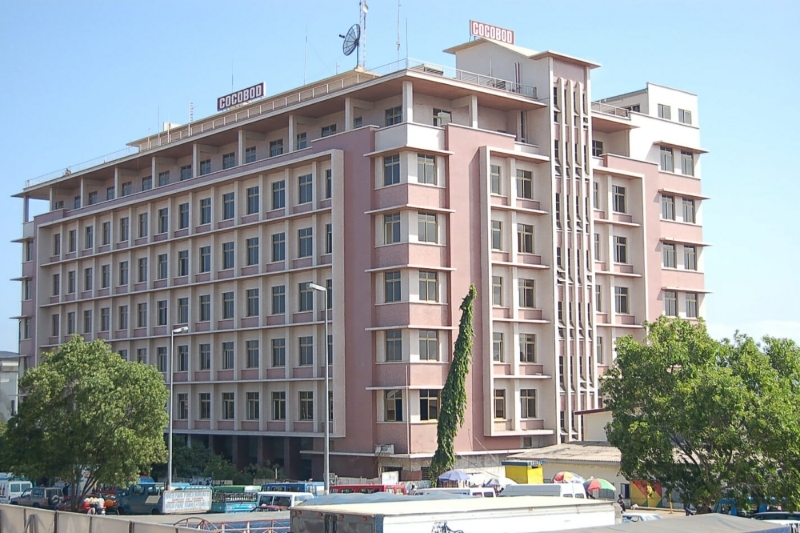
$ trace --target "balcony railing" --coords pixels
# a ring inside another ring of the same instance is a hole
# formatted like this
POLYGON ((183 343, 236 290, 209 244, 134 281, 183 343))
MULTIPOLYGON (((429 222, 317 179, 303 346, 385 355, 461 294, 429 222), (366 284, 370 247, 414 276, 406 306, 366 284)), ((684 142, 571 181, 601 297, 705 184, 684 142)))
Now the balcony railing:
POLYGON ((627 109, 621 108, 606 104, 598 102, 593 102, 591 106, 593 112, 601 113, 614 116, 619 118, 630 119, 630 111, 627 109))

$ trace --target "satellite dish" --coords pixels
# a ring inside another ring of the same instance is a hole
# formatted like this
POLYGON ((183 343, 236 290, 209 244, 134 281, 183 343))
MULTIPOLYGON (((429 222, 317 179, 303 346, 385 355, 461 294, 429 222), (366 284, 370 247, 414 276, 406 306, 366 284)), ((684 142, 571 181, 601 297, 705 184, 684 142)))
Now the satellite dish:
POLYGON ((340 35, 344 40, 342 49, 345 56, 351 55, 354 50, 358 47, 361 33, 361 29, 358 24, 354 24, 348 31, 346 35, 340 35))

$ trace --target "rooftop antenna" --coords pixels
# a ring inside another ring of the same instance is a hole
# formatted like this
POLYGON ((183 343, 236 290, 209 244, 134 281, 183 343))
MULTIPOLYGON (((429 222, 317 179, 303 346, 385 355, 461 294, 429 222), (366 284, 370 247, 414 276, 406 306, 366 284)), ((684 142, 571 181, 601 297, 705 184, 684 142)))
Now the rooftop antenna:
POLYGON ((345 56, 351 55, 354 51, 358 50, 357 55, 357 69, 364 70, 366 51, 366 33, 365 29, 366 25, 366 15, 368 11, 368 7, 365 0, 359 0, 360 10, 360 24, 355 24, 350 27, 346 34, 339 34, 340 38, 344 39, 342 50, 345 56))
POLYGON ((366 58, 366 17, 369 10, 366 0, 360 0, 360 20, 362 35, 358 49, 359 57, 359 66, 363 69, 365 68, 366 58))
POLYGON ((398 0, 397 9, 397 39, 396 43, 397 53, 397 61, 400 62, 400 50, 401 46, 400 33, 400 9, 401 5, 400 0, 398 0))
POLYGON ((305 43, 304 50, 304 68, 303 85, 307 84, 306 83, 306 79, 307 59, 308 37, 307 30, 307 25, 306 27, 305 43))
POLYGON ((189 102, 189 106, 188 104, 189 112, 189 121, 190 123, 193 122, 194 110, 194 106, 192 101, 190 99, 189 102))

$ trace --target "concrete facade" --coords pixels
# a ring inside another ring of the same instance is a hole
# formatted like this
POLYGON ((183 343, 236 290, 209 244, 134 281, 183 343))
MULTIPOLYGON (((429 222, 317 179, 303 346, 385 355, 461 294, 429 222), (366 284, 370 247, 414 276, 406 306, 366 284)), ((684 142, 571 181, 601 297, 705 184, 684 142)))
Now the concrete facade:
POLYGON ((477 286, 473 364, 466 387, 470 403, 455 445, 463 460, 491 466, 510 453, 579 439, 583 429, 575 411, 600 408, 598 378, 612 362, 615 337, 642 334, 642 322, 666 313, 695 318, 704 310, 702 211, 696 96, 650 84, 645 90, 592 104, 590 74, 597 64, 563 55, 478 40, 447 50, 455 55, 456 69, 412 62, 391 73, 349 72, 130 143, 136 153, 104 164, 27 184, 19 195, 25 202, 21 352, 24 370, 72 334, 105 339, 124 357, 156 365, 175 385, 175 432, 223 452, 240 464, 279 460, 292 478, 321 477, 324 422, 323 320, 330 318, 331 470, 340 475, 373 477, 383 470, 401 469, 401 479, 420 479, 436 447, 436 420, 460 317, 459 306, 471 282, 477 286), (170 328, 187 324, 190 333, 175 338, 175 373, 167 375, 170 328), (28 221, 29 200, 49 201, 50 211, 28 221), (327 311, 322 297, 305 287, 310 282, 329 287, 327 311))

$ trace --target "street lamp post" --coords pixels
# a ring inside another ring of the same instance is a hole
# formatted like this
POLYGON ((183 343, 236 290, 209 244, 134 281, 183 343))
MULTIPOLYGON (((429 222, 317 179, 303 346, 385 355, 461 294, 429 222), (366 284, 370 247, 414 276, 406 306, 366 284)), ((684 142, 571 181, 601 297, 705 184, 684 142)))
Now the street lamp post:
POLYGON ((324 392, 324 472, 324 486, 325 494, 330 494, 330 465, 329 461, 330 443, 330 410, 329 373, 328 332, 328 306, 327 289, 320 285, 313 283, 309 283, 307 287, 324 295, 324 305, 322 306, 324 314, 324 377, 325 381, 324 392))
POLYGON ((170 336, 170 352, 168 366, 169 388, 169 400, 168 445, 168 474, 166 487, 167 491, 172 489, 173 442, 173 401, 174 379, 173 365, 174 355, 174 338, 175 334, 187 333, 190 329, 186 326, 171 329, 170 336))

